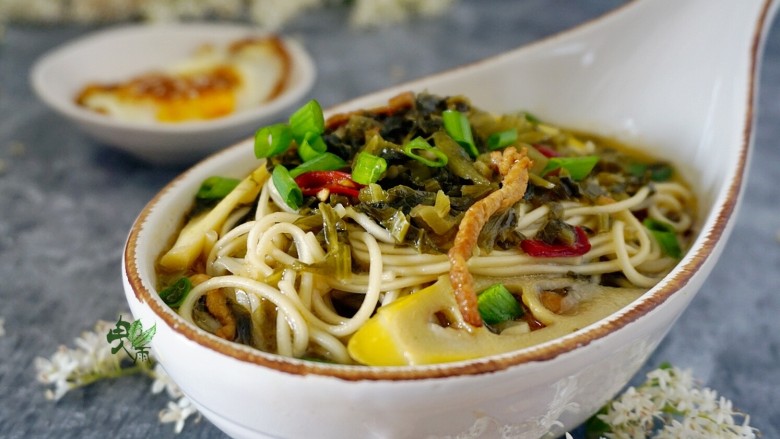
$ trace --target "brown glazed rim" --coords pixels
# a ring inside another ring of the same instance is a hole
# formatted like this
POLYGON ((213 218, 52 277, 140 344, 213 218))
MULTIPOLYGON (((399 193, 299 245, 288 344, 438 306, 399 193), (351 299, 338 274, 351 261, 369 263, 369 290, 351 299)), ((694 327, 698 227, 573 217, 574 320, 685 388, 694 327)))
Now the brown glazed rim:
MULTIPOLYGON (((727 189, 726 200, 717 208, 717 216, 713 226, 703 238, 703 244, 694 250, 682 265, 676 268, 660 287, 623 310, 619 316, 569 336, 515 352, 461 362, 422 366, 378 367, 333 365, 304 361, 266 353, 233 343, 227 342, 193 327, 172 311, 157 298, 154 293, 146 288, 139 276, 136 261, 137 242, 143 225, 153 208, 167 192, 184 177, 184 173, 170 183, 147 204, 136 220, 129 234, 124 254, 125 268, 129 282, 138 300, 151 308, 153 312, 175 331, 198 344, 241 361, 283 372, 298 375, 314 374, 352 381, 363 380, 414 380, 489 373, 503 370, 519 364, 549 360, 598 340, 642 317, 670 298, 674 293, 684 287, 712 253, 716 244, 722 237, 728 222, 734 213, 745 174, 754 118, 755 80, 761 41, 761 34, 768 16, 772 0, 765 0, 752 40, 747 108, 737 166, 737 172, 727 189)), ((579 25, 574 30, 590 25, 623 9, 625 5, 589 22, 579 25)), ((473 64, 480 64, 503 56, 498 55, 473 64)), ((532 43, 537 44, 555 36, 532 43)), ((466 65, 448 72, 463 69, 466 65)), ((443 72, 431 77, 447 73, 443 72)))

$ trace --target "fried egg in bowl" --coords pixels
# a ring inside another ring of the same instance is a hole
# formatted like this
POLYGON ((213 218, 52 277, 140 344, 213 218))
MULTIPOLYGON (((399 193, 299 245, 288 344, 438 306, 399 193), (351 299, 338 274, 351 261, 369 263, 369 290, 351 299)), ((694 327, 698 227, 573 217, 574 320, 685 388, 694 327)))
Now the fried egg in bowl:
POLYGON ((180 164, 191 163, 220 148, 252 134, 258 125, 266 123, 300 101, 313 85, 316 75, 314 63, 304 47, 296 41, 259 32, 254 27, 232 24, 178 23, 153 25, 141 24, 113 27, 83 36, 42 56, 33 67, 30 74, 31 85, 41 100, 102 145, 119 149, 152 164, 180 164))
POLYGON ((148 72, 119 83, 90 83, 76 96, 76 102, 80 105, 107 116, 129 121, 174 123, 187 121, 213 119, 249 109, 273 99, 279 95, 285 88, 290 68, 290 57, 285 46, 277 36, 242 39, 221 47, 207 44, 200 47, 189 57, 157 71, 148 72))

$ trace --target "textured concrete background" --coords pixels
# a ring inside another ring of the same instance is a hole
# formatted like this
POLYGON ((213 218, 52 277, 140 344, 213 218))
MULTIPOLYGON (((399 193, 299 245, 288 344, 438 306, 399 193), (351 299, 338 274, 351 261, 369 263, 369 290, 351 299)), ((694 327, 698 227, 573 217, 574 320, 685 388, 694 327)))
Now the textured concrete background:
MULTIPOLYGON (((72 346, 72 339, 91 327, 96 319, 115 321, 117 313, 126 310, 120 280, 120 255, 128 229, 143 205, 182 169, 153 168, 89 140, 35 99, 27 81, 28 70, 39 55, 63 42, 96 28, 10 26, 0 50, 0 158, 5 165, 0 175, 0 317, 5 319, 6 336, 0 338, 0 437, 118 438, 173 437, 172 425, 159 425, 156 413, 167 404, 167 397, 149 393, 149 380, 139 377, 109 381, 71 392, 56 404, 45 400, 42 386, 35 381, 34 357, 51 355, 61 344, 72 346)), ((710 279, 646 366, 652 369, 664 361, 693 370, 694 375, 748 413, 765 438, 780 437, 780 322, 780 241, 780 193, 776 190, 780 175, 780 24, 776 21, 768 39, 762 72, 758 127, 748 183, 732 237, 710 279)), ((337 9, 318 11, 291 24, 286 33, 300 36, 316 60, 320 75, 311 94, 326 106, 393 84, 496 54, 570 27, 620 5, 623 1, 575 2, 560 0, 487 1, 463 0, 441 18, 415 21, 380 31, 358 32, 345 27, 345 11, 337 9)), ((224 436, 207 421, 187 425, 181 437, 215 438, 224 436)))

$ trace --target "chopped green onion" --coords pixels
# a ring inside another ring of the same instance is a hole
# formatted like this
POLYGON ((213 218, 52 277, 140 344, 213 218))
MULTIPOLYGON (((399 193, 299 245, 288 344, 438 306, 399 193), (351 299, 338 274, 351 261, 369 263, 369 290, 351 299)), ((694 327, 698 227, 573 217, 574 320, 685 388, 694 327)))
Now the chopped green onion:
POLYGON ((673 171, 672 167, 666 164, 662 163, 645 164, 639 163, 633 163, 628 166, 628 172, 632 175, 638 177, 644 177, 649 171, 649 176, 650 180, 658 182, 667 181, 672 178, 673 171))
POLYGON ((293 134, 289 126, 283 123, 279 123, 258 129, 255 135, 254 153, 257 158, 265 158, 277 155, 287 150, 291 143, 293 134))
POLYGON ((527 121, 533 123, 533 124, 537 124, 541 123, 541 120, 539 118, 532 114, 528 112, 523 112, 524 116, 527 121))
POLYGON ((217 176, 212 176, 203 181, 196 195, 196 198, 205 200, 222 199, 236 187, 240 183, 240 179, 229 178, 217 176))
POLYGON ((667 181, 671 179, 673 173, 673 169, 671 166, 664 164, 655 164, 650 166, 651 174, 651 180, 658 182, 667 181))
POLYGON ((452 110, 445 110, 442 114, 442 119, 445 130, 456 142, 468 152, 471 157, 475 157, 479 154, 474 142, 471 127, 466 115, 458 111, 452 110))
POLYGON ((322 138, 319 134, 312 133, 308 133, 304 138, 298 149, 298 156, 305 162, 310 160, 327 151, 327 146, 322 138))
POLYGON ((321 106, 316 100, 310 100, 289 117, 289 123, 294 139, 300 143, 305 139, 306 135, 310 133, 319 134, 323 133, 324 129, 324 118, 321 106))
POLYGON ((363 151, 358 154, 353 163, 352 176, 352 180, 358 183, 365 185, 372 183, 376 183, 387 169, 387 161, 383 158, 363 151))
POLYGON ((404 154, 430 167, 443 167, 447 165, 448 161, 447 155, 442 151, 432 146, 423 138, 418 136, 405 145, 403 149, 404 154), (415 152, 416 149, 429 156, 428 158, 415 152), (429 158, 432 154, 436 159, 429 158))
POLYGON ((493 150, 501 149, 508 146, 513 144, 517 141, 518 137, 517 129, 511 129, 503 131, 497 132, 490 135, 487 140, 488 149, 493 150))
POLYGON ((633 163, 629 164, 627 170, 629 174, 636 177, 640 177, 640 178, 644 176, 646 171, 647 171, 648 165, 640 163, 633 163))
POLYGON ((677 238, 677 235, 672 226, 662 221, 660 221, 650 218, 646 218, 643 222, 643 224, 651 233, 660 246, 663 253, 674 258, 678 259, 683 255, 677 238))
POLYGON ((164 303, 174 308, 179 307, 192 289, 192 283, 188 277, 182 277, 174 283, 161 291, 159 294, 164 303))
POLYGON ((633 175, 635 177, 643 177, 647 171, 647 165, 643 163, 631 163, 626 170, 627 170, 629 174, 633 175))
POLYGON ((524 313, 518 301, 506 287, 502 284, 498 283, 491 286, 480 292, 477 298, 478 304, 478 309, 483 320, 488 324, 493 325, 518 318, 524 313))
POLYGON ((289 172, 292 178, 294 178, 306 172, 315 171, 328 171, 341 169, 348 165, 346 162, 338 156, 332 153, 324 152, 314 157, 291 170, 289 172))
POLYGON ((297 210, 301 205, 303 201, 303 194, 290 172, 283 165, 276 165, 273 170, 272 175, 272 182, 284 202, 291 208, 297 210))
POLYGON ((578 181, 583 179, 590 173, 597 163, 600 157, 596 156, 579 156, 577 157, 551 157, 542 172, 542 176, 543 176, 557 169, 563 169, 567 171, 573 180, 578 181))

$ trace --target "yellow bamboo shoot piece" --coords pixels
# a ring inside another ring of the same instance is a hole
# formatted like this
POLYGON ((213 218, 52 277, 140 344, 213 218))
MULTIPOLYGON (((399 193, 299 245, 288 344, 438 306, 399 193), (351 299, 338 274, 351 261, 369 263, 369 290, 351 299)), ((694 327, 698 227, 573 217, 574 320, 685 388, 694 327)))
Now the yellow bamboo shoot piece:
POLYGON ((211 210, 193 218, 183 227, 173 247, 160 258, 160 266, 167 270, 176 271, 185 270, 193 264, 201 254, 203 250, 207 232, 219 230, 226 219, 237 207, 254 201, 263 185, 269 176, 264 163, 242 181, 211 210))
MULTIPOLYGON (((484 327, 471 327, 462 318, 447 276, 440 278, 435 284, 378 309, 377 313, 353 335, 348 344, 348 352, 359 363, 375 366, 390 366, 432 364, 459 361, 512 351, 564 336, 605 317, 642 295, 642 289, 617 289, 586 283, 579 284, 575 287, 583 299, 577 306, 573 313, 557 315, 550 311, 542 312, 537 297, 544 288, 545 280, 536 277, 504 279, 504 284, 512 291, 522 290, 525 304, 535 310, 548 326, 544 328, 520 333, 508 331, 499 335, 484 327), (449 325, 442 325, 441 317, 446 319, 449 325)), ((496 279, 483 279, 480 283, 485 287, 496 279)))

